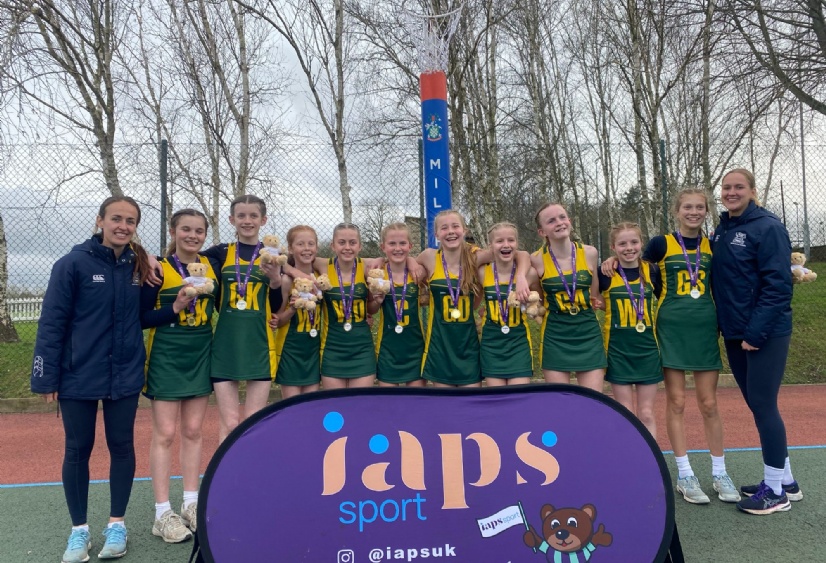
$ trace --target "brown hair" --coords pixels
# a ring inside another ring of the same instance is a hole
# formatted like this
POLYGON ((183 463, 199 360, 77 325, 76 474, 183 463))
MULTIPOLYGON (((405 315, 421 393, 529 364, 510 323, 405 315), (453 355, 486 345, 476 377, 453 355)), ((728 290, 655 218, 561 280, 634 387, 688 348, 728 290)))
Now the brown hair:
POLYGON ((266 216, 266 205, 264 201, 260 198, 254 195, 246 194, 237 197, 232 201, 230 207, 230 212, 232 216, 234 214, 234 210, 237 204, 241 203, 246 204, 258 204, 262 216, 266 216))
MULTIPOLYGON (((190 208, 184 208, 174 212, 170 219, 170 230, 175 229, 178 225, 182 217, 187 216, 201 217, 204 221, 205 227, 205 231, 208 231, 209 224, 206 215, 200 211, 190 208)), ((173 236, 166 249, 166 256, 173 255, 176 251, 176 244, 173 236)))
MULTIPOLYGON (((150 269, 149 267, 148 256, 145 250, 140 244, 136 233, 129 245, 135 256, 134 274, 138 275, 142 285, 145 282, 149 274, 150 269)), ((100 206, 98 214, 98 218, 105 219, 107 209, 110 205, 115 203, 124 202, 134 207, 137 212, 136 228, 139 224, 141 219, 141 210, 139 205, 133 198, 126 196, 112 196, 105 199, 100 206)))
MULTIPOLYGON (((540 214, 547 208, 555 205, 561 207, 570 221, 570 216, 568 213, 567 209, 563 204, 556 202, 550 202, 543 205, 535 214, 534 219, 537 229, 542 229, 542 226, 540 222, 540 214)), ((570 236, 571 240, 575 240, 575 236, 573 232, 573 222, 571 228, 571 232, 570 236)), ((547 237, 548 236, 542 235, 544 245, 545 244, 549 244, 547 237)))
POLYGON ((728 171, 722 178, 723 180, 729 175, 735 173, 743 175, 746 179, 747 183, 752 191, 753 193, 751 199, 756 205, 761 206, 761 204, 757 196, 756 183, 756 179, 754 175, 750 170, 743 168, 736 168, 728 171))
POLYGON ((290 249, 292 246, 298 233, 303 232, 308 232, 312 233, 316 240, 316 245, 318 242, 318 236, 316 231, 311 227, 307 225, 295 225, 288 230, 286 237, 288 248, 287 250, 288 254, 288 265, 295 267, 295 259, 290 249))
POLYGON ((334 227, 333 234, 333 239, 335 239, 336 234, 341 230, 352 230, 356 231, 360 242, 361 242, 361 235, 360 228, 354 223, 343 222, 338 224, 334 227))
MULTIPOLYGON (((475 296, 481 294, 482 288, 478 279, 476 259, 473 248, 469 243, 463 242, 460 248, 460 262, 463 272, 463 279, 460 287, 460 291, 469 296, 475 296)), ((445 210, 438 213, 434 219, 434 231, 440 218, 449 215, 457 215, 464 230, 467 231, 467 227, 463 216, 455 210, 445 210)), ((446 277, 449 274, 445 272, 446 277)))
POLYGON ((387 235, 389 231, 402 231, 406 233, 409 243, 410 241, 410 230, 409 226, 405 223, 401 222, 395 222, 389 224, 382 228, 380 238, 381 243, 385 242, 387 235))
POLYGON ((494 231, 504 228, 508 228, 513 229, 517 236, 517 245, 518 243, 518 228, 513 224, 509 222, 498 222, 490 227, 487 232, 486 238, 489 245, 491 244, 491 236, 494 231))

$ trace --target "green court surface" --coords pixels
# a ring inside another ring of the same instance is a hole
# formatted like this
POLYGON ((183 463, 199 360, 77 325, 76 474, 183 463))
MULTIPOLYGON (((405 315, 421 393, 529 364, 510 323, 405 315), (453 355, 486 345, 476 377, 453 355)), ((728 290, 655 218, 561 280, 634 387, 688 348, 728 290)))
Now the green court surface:
MULTIPOLYGON (((733 505, 720 502, 714 496, 711 505, 698 506, 690 505, 677 496, 676 504, 676 520, 686 562, 825 562, 826 555, 826 447, 793 449, 791 455, 794 473, 804 493, 804 500, 793 504, 791 511, 762 517, 740 513, 733 505)), ((31 562, 58 563, 64 547, 70 526, 61 486, 48 485, 0 488, 0 563, 31 562)), ((150 533, 154 508, 150 481, 140 480, 135 483, 126 519, 129 530, 129 548, 123 562, 146 563, 187 562, 192 543, 169 545, 150 533)), ((759 481, 762 476, 762 464, 759 451, 734 451, 726 453, 728 470, 737 485, 759 481)), ((108 484, 92 484, 90 491, 90 523, 93 541, 93 562, 102 544, 101 530, 105 523, 108 505, 108 484)), ((707 453, 691 454, 692 464, 705 490, 711 497, 710 459, 707 453)), ((172 488, 172 499, 181 499, 181 480, 174 480, 172 488)), ((673 456, 665 455, 673 476, 673 456)), ((530 555, 523 560, 540 562, 541 558, 530 555)), ((599 557, 592 557, 592 563, 598 563, 599 557)))

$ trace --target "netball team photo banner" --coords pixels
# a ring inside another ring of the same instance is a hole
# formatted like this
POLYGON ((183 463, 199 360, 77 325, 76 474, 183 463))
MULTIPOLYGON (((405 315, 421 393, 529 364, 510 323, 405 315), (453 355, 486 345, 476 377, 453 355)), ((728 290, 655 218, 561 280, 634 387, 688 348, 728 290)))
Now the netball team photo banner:
POLYGON ((206 562, 358 563, 440 561, 502 563, 557 561, 621 562, 666 560, 674 529, 674 501, 667 467, 654 440, 629 412, 609 398, 582 388, 565 385, 539 385, 477 390, 377 389, 334 391, 305 395, 269 406, 237 428, 216 452, 203 479, 197 533, 206 562))

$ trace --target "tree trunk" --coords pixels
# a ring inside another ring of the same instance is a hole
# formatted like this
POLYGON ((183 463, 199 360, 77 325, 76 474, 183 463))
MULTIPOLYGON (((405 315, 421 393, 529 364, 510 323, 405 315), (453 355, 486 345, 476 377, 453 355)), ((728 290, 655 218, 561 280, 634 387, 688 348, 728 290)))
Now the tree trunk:
POLYGON ((0 342, 19 342, 19 338, 8 310, 7 301, 8 276, 7 263, 8 249, 5 236, 4 225, 2 216, 0 214, 0 342))

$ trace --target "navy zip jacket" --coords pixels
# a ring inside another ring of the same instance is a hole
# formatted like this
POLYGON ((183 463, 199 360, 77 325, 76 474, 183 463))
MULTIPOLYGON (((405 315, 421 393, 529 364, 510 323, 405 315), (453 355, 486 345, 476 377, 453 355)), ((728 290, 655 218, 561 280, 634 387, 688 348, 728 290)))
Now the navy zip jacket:
POLYGON ((792 285, 790 255, 791 246, 787 230, 776 215, 751 202, 739 217, 729 217, 728 212, 724 212, 712 238, 713 250, 711 281, 719 326, 724 339, 741 339, 760 349, 769 338, 791 335, 792 330, 792 285))
POLYGON ((140 393, 144 383, 145 348, 140 323, 140 280, 134 272, 134 254, 128 246, 117 260, 112 249, 102 245, 100 236, 96 236, 74 247, 71 252, 58 260, 53 267, 44 299, 35 346, 31 378, 31 391, 38 394, 58 392, 58 398, 80 400, 119 399, 140 393))

